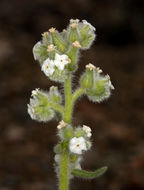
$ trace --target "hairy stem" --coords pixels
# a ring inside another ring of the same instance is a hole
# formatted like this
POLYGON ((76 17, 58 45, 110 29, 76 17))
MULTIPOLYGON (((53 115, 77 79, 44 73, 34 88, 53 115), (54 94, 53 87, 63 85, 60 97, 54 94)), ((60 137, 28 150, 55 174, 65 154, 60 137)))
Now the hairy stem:
MULTIPOLYGON (((69 182, 69 153, 68 149, 67 151, 66 149, 64 153, 62 153, 61 157, 60 174, 60 190, 68 190, 69 182)), ((72 97, 71 80, 71 75, 69 75, 65 82, 64 86, 65 92, 65 108, 64 112, 63 119, 66 123, 71 123, 72 117, 72 97)))
POLYGON ((71 77, 70 73, 67 79, 66 79, 64 87, 65 89, 65 105, 64 118, 63 118, 66 123, 71 123, 72 117, 72 96, 71 81, 71 77))
POLYGON ((60 190, 68 190, 69 183, 69 179, 68 174, 69 176, 68 171, 68 167, 69 159, 69 155, 68 151, 66 152, 61 155, 61 159, 60 174, 60 187, 59 185, 60 190))
POLYGON ((64 107, 62 105, 54 103, 49 102, 48 105, 56 111, 60 112, 63 116, 64 113, 64 107))
POLYGON ((74 106, 75 101, 84 93, 84 89, 83 88, 78 88, 73 94, 72 99, 72 103, 74 106))

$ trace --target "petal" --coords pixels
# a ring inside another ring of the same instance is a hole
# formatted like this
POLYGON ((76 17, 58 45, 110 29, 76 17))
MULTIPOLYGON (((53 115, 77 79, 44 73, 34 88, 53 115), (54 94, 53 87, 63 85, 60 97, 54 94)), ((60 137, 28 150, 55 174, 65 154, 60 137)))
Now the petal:
POLYGON ((62 57, 61 58, 65 60, 66 58, 67 60, 68 56, 64 54, 60 56, 62 57))
POLYGON ((65 65, 63 64, 59 64, 59 68, 58 66, 59 70, 63 70, 65 65))
POLYGON ((60 55, 56 53, 55 56, 55 60, 60 60, 61 59, 61 55, 60 55))
POLYGON ((56 65, 55 64, 53 60, 50 60, 49 64, 52 66, 56 65))

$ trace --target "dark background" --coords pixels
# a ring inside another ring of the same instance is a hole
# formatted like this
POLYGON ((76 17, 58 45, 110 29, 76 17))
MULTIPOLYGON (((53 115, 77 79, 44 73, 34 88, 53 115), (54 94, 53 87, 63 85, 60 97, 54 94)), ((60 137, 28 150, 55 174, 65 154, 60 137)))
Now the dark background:
POLYGON ((38 63, 34 61, 32 53, 32 48, 35 43, 40 40, 42 32, 46 31, 52 26, 60 30, 66 27, 70 18, 85 19, 94 25, 97 29, 97 39, 90 50, 82 52, 79 69, 74 80, 76 84, 86 64, 90 62, 101 68, 105 73, 110 75, 115 88, 110 99, 100 104, 94 104, 88 101, 87 98, 82 98, 78 103, 75 110, 74 119, 74 124, 85 124, 91 127, 93 131, 92 139, 93 143, 92 150, 85 154, 82 166, 85 169, 92 170, 107 165, 109 169, 106 174, 99 178, 91 181, 86 181, 79 179, 72 180, 71 189, 80 190, 80 189, 119 190, 144 190, 144 103, 143 99, 144 93, 144 7, 143 0, 56 0, 0 0, 0 190, 52 190, 57 189, 57 182, 53 166, 53 146, 57 143, 58 139, 55 135, 57 122, 53 121, 46 124, 34 122, 27 113, 27 104, 31 95, 31 91, 37 87, 44 89, 48 89, 53 83, 47 79, 41 71, 38 63))

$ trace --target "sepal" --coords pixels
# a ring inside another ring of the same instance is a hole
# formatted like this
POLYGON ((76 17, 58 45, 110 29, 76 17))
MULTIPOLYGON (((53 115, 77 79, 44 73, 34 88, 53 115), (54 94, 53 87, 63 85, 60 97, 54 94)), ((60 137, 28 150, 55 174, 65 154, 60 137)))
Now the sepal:
POLYGON ((52 75, 49 76, 49 79, 53 81, 62 83, 63 82, 67 79, 68 73, 68 69, 60 70, 57 68, 56 67, 52 75))
MULTIPOLYGON (((66 52, 68 45, 66 41, 60 33, 56 30, 53 31, 49 33, 51 33, 51 36, 54 44, 57 48, 59 52, 63 53, 66 52)), ((51 30, 50 28, 49 32, 50 30, 51 30)))
POLYGON ((49 96, 51 101, 55 103, 61 103, 62 101, 62 97, 59 91, 58 92, 58 87, 54 86, 51 86, 49 92, 49 96))
POLYGON ((74 136, 78 138, 79 137, 83 137, 85 135, 85 131, 81 128, 83 127, 77 127, 74 132, 74 136))
POLYGON ((73 136, 73 127, 70 125, 66 125, 68 126, 64 127, 60 130, 58 130, 58 134, 61 140, 70 140, 73 136))
POLYGON ((82 76, 80 80, 80 84, 82 88, 86 89, 87 88, 92 88, 94 80, 93 79, 93 71, 92 71, 88 69, 86 69, 86 71, 82 76))
POLYGON ((76 28, 73 28, 69 27, 68 30, 67 34, 67 38, 69 42, 73 42, 79 39, 78 33, 76 28))
POLYGON ((40 61, 38 62, 42 65, 44 61, 48 58, 47 46, 43 44, 43 43, 39 41, 40 42, 38 42, 34 45, 33 50, 34 59, 38 61, 40 61))
POLYGON ((86 49, 90 48, 90 47, 95 39, 95 28, 89 23, 85 20, 83 20, 79 25, 80 41, 80 43, 82 47, 82 49, 86 49))

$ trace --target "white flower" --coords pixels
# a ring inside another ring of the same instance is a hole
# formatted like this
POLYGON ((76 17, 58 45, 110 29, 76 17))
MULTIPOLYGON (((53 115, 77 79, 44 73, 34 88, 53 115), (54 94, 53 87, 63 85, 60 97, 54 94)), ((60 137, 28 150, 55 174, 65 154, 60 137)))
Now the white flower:
POLYGON ((49 59, 48 57, 44 62, 41 69, 45 74, 47 76, 51 76, 55 70, 54 67, 54 61, 49 59))
POLYGON ((95 27, 93 27, 90 23, 85 20, 82 20, 83 24, 88 25, 90 29, 94 30, 95 31, 96 30, 95 27))
POLYGON ((70 19, 70 23, 79 23, 79 19, 70 19))
POLYGON ((39 88, 34 89, 36 90, 32 90, 32 96, 36 96, 38 94, 39 90, 39 88))
POLYGON ((80 19, 70 19, 70 27, 72 28, 76 28, 78 26, 79 20, 80 19))
POLYGON ((85 125, 83 125, 83 129, 86 133, 87 137, 91 137, 92 136, 91 132, 91 128, 85 125))
POLYGON ((73 46, 77 48, 81 48, 82 47, 79 41, 76 40, 76 41, 72 43, 73 46))
POLYGON ((98 74, 102 73, 102 70, 98 67, 97 66, 96 71, 98 74))
POLYGON ((76 138, 78 137, 74 137, 70 140, 69 147, 70 151, 73 153, 78 154, 82 154, 83 149, 84 150, 87 150, 86 143, 85 139, 82 137, 76 138))
POLYGON ((86 68, 90 70, 91 71, 97 68, 92 64, 90 62, 87 66, 86 64, 86 68))
POLYGON ((58 131, 59 130, 66 127, 67 123, 66 124, 63 120, 61 121, 60 121, 58 126, 57 127, 58 131))
POLYGON ((55 46, 52 44, 50 44, 47 49, 48 52, 50 52, 54 51, 56 46, 55 46))
POLYGON ((66 65, 71 62, 70 61, 70 60, 67 55, 63 54, 64 55, 60 55, 56 53, 55 56, 55 58, 54 63, 56 67, 60 70, 63 70, 65 66, 66 65))
POLYGON ((44 37, 47 37, 48 36, 48 32, 46 32, 42 33, 43 38, 44 37))
POLYGON ((51 27, 49 30, 50 33, 54 33, 56 29, 57 28, 51 27))

